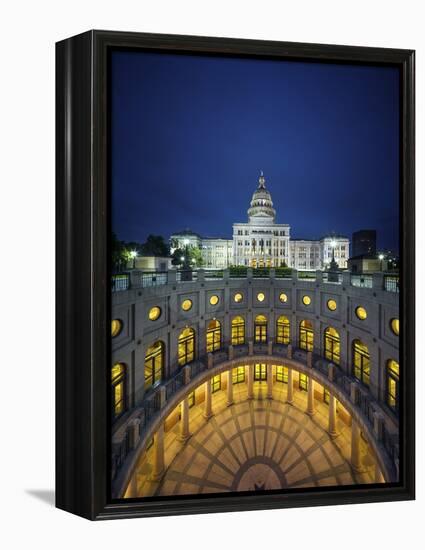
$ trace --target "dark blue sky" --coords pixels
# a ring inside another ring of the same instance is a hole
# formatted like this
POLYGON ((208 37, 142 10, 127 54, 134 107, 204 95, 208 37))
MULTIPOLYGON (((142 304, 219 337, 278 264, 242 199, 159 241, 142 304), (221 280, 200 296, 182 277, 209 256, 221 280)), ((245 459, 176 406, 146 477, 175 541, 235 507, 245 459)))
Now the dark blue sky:
POLYGON ((277 222, 291 224, 291 236, 295 238, 317 238, 332 231, 350 236, 354 230, 373 228, 378 231, 378 247, 398 249, 399 129, 399 96, 398 71, 394 68, 258 60, 116 51, 112 56, 112 227, 120 239, 143 242, 149 233, 160 234, 167 238, 171 233, 188 227, 204 236, 232 236, 232 222, 247 222, 247 210, 262 168, 277 212, 277 222))

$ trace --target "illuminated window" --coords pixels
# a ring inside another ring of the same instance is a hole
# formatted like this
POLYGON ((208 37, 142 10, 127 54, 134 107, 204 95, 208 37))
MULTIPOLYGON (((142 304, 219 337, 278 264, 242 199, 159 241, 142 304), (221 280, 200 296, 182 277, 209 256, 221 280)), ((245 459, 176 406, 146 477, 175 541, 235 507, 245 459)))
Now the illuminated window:
POLYGON ((302 299, 303 304, 307 306, 309 306, 311 304, 311 300, 310 296, 306 295, 304 295, 302 299))
POLYGON ((352 349, 353 357, 353 373, 356 378, 366 385, 369 385, 370 381, 370 356, 369 352, 368 347, 359 340, 354 340, 352 349))
POLYGON ((335 311, 337 308, 337 304, 335 300, 331 299, 330 298, 327 302, 327 306, 330 311, 335 311))
POLYGON ((288 368, 284 366, 276 366, 276 381, 284 383, 288 383, 288 368))
POLYGON ((215 375, 211 380, 211 389, 212 393, 219 391, 221 388, 221 375, 215 375))
POLYGON ((399 336, 399 319, 397 318, 392 318, 390 322, 390 327, 392 331, 395 335, 399 336))
POLYGON ((386 402, 389 407, 398 413, 399 405, 399 364, 394 360, 388 360, 386 367, 386 402))
POLYGON ((257 299, 259 302, 263 302, 265 298, 265 294, 261 292, 257 294, 257 299))
POLYGON ((241 345, 245 343, 245 320, 240 316, 236 316, 238 317, 233 318, 231 324, 231 345, 241 345))
POLYGON ((193 407, 195 404, 195 390, 188 395, 188 402, 189 408, 193 407))
POLYGON ((279 298, 282 303, 286 303, 288 301, 288 297, 286 293, 281 293, 279 297, 279 298))
POLYGON ((279 316, 276 322, 276 343, 281 344, 285 344, 285 345, 290 343, 290 322, 288 318, 284 316, 279 316))
POLYGON ((151 321, 155 321, 156 320, 160 317, 161 313, 161 309, 157 306, 153 306, 149 311, 149 318, 151 321))
POLYGON ((126 368, 125 364, 121 363, 115 363, 111 370, 112 401, 112 418, 115 419, 119 417, 125 411, 126 407, 126 368))
POLYGON ((145 390, 157 384, 161 381, 163 375, 164 359, 165 346, 161 341, 157 341, 147 349, 145 357, 144 373, 145 383, 145 390))
POLYGON ((308 387, 308 379, 307 375, 303 374, 304 373, 299 373, 299 389, 303 391, 307 391, 308 387))
POLYGON ((195 357, 195 332, 193 328, 186 327, 180 334, 178 340, 178 365, 183 366, 193 361, 195 357))
POLYGON ((356 308, 355 312, 357 317, 361 320, 365 320, 367 317, 367 313, 366 309, 360 306, 356 308))
POLYGON ((243 295, 240 293, 236 293, 234 296, 234 302, 238 303, 242 302, 243 299, 243 295))
POLYGON ((181 306, 184 311, 189 311, 192 307, 192 301, 190 299, 186 299, 182 302, 181 306))
POLYGON ((232 369, 232 380, 233 384, 236 384, 241 383, 245 381, 245 367, 243 366, 239 366, 232 369))
POLYGON ((267 318, 263 315, 259 315, 255 317, 254 326, 254 339, 255 343, 263 343, 267 342, 267 318))
POLYGON ((214 319, 209 322, 207 329, 206 336, 206 340, 207 352, 213 352, 219 350, 221 347, 221 323, 217 320, 214 319))
POLYGON ((324 337, 324 350, 325 358, 329 360, 338 365, 340 364, 340 337, 338 332, 332 327, 325 328, 324 337))
POLYGON ((299 344, 300 348, 309 351, 313 351, 314 343, 314 335, 312 322, 308 320, 301 320, 299 328, 299 344))
POLYGON ((323 401, 327 404, 329 404, 330 398, 330 394, 329 390, 325 387, 323 389, 323 401))
POLYGON ((255 364, 254 369, 254 380, 257 381, 263 381, 267 380, 267 365, 265 364, 255 364))
POLYGON ((119 335, 122 329, 123 325, 122 321, 118 319, 114 319, 111 323, 111 336, 114 337, 118 336, 119 335))
POLYGON ((210 304, 214 306, 218 304, 219 300, 219 297, 216 295, 212 295, 209 300, 210 304))

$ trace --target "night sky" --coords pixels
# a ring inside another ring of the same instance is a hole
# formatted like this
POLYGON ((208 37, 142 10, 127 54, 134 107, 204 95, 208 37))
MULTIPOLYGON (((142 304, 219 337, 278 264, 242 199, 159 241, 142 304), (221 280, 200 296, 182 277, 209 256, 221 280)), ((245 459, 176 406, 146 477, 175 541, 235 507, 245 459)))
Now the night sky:
POLYGON ((163 235, 167 240, 171 233, 190 228, 203 236, 232 237, 232 222, 245 222, 251 197, 258 184, 259 171, 263 169, 277 214, 277 222, 290 224, 292 238, 317 239, 331 231, 350 236, 357 229, 377 229, 378 247, 398 250, 399 126, 398 70, 393 68, 273 61, 118 51, 112 54, 112 229, 122 240, 143 242, 150 233, 163 235))

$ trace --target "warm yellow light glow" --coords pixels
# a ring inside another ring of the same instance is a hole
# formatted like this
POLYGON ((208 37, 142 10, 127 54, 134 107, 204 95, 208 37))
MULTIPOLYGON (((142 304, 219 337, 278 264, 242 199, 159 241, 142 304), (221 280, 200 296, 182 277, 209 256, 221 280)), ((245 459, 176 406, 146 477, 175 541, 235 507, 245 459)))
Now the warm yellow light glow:
POLYGON ((206 334, 206 348, 207 353, 216 351, 221 348, 221 325, 219 321, 213 318, 208 324, 206 334))
POLYGON ((241 316, 237 316, 232 319, 231 326, 231 345, 241 345, 245 343, 245 324, 244 320, 241 316))
POLYGON ((236 303, 240 303, 243 299, 243 295, 240 293, 236 293, 234 296, 234 300, 236 303))
POLYGON ((279 316, 276 322, 276 343, 281 344, 285 344, 285 345, 290 343, 290 322, 288 318, 284 316, 279 316))
POLYGON ((299 337, 299 347, 307 351, 313 351, 314 347, 314 338, 313 325, 311 321, 307 320, 303 320, 300 322, 299 337))
POLYGON ((370 354, 368 348, 362 341, 358 340, 353 340, 353 372, 355 377, 366 385, 368 386, 370 382, 370 354))
POLYGON ((145 390, 161 381, 163 373, 165 346, 161 341, 156 341, 150 346, 146 350, 144 370, 145 386, 145 390))
POLYGON ((338 365, 340 364, 340 337, 338 332, 333 327, 329 327, 325 329, 324 335, 324 339, 325 357, 329 360, 338 365))
POLYGON ((390 326, 392 331, 395 335, 399 336, 399 319, 397 318, 392 318, 390 322, 390 326))
POLYGON ((155 321, 156 320, 160 317, 161 313, 161 309, 157 306, 153 306, 149 311, 149 318, 151 321, 155 321))
POLYGON ((287 294, 283 293, 281 293, 279 297, 279 298, 282 303, 286 303, 288 301, 288 297, 287 294))
POLYGON ((217 305, 219 301, 219 297, 216 295, 212 295, 209 300, 210 304, 214 306, 215 305, 217 305))
POLYGON ((182 302, 181 307, 184 311, 189 311, 192 307, 192 301, 190 299, 186 299, 182 302))
POLYGON ((195 330, 187 326, 179 335, 178 344, 178 365, 183 366, 194 360, 195 350, 195 330))
POLYGON ((311 304, 311 300, 310 296, 306 295, 304 295, 302 299, 303 304, 307 306, 309 306, 311 304))
POLYGON ((118 319, 114 319, 111 323, 111 335, 112 337, 116 337, 121 332, 123 325, 122 321, 118 319))
POLYGON ((263 302, 265 298, 265 294, 261 292, 257 294, 257 299, 259 302, 263 302))
POLYGON ((331 299, 330 298, 327 302, 327 306, 329 310, 334 311, 337 309, 337 304, 335 300, 331 299))
POLYGON ((365 320, 367 317, 367 313, 366 309, 361 306, 358 306, 355 311, 357 317, 361 320, 365 320))

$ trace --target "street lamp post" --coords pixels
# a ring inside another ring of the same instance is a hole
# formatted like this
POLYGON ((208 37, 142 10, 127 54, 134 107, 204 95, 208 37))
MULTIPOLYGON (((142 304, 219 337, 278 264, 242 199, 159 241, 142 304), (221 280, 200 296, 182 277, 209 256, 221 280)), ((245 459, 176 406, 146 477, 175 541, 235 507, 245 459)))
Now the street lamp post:
POLYGON ((383 269, 383 264, 384 256, 383 254, 379 254, 378 259, 379 257, 380 263, 380 270, 382 273, 383 269))
POLYGON ((136 250, 134 250, 130 252, 130 255, 133 260, 133 269, 135 269, 135 264, 137 255, 138 255, 136 250))

